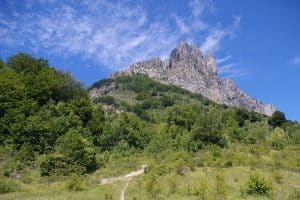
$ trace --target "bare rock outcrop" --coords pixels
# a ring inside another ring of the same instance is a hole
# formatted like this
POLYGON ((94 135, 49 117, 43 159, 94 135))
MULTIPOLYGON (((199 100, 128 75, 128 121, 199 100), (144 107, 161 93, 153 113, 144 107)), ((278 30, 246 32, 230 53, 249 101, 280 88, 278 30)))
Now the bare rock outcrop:
POLYGON ((230 79, 223 79, 218 76, 216 63, 214 57, 210 54, 206 56, 195 46, 182 42, 174 49, 170 53, 169 59, 163 60, 159 58, 155 58, 145 61, 138 62, 129 66, 127 70, 113 74, 112 77, 124 74, 145 74, 158 81, 167 84, 173 84, 193 92, 198 93, 211 100, 217 103, 232 106, 244 108, 250 111, 258 112, 269 116, 272 115, 275 110, 274 105, 266 105, 261 102, 256 100, 245 93, 230 79))

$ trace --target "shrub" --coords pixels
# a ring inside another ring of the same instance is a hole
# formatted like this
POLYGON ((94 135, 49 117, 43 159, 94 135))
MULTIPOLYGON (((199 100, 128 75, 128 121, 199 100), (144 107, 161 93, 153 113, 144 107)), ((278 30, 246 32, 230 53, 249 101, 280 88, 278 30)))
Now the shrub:
POLYGON ((282 123, 286 122, 285 114, 284 113, 279 111, 275 111, 271 117, 269 118, 268 123, 270 125, 274 127, 278 127, 282 125, 282 123))
POLYGON ((252 172, 250 175, 248 180, 247 181, 245 186, 241 188, 241 190, 242 196, 249 195, 254 195, 269 196, 271 193, 273 189, 273 187, 272 185, 267 179, 256 172, 252 172))
POLYGON ((228 199, 228 187, 225 183, 225 181, 223 173, 218 173, 216 176, 216 184, 215 199, 218 200, 224 200, 228 199))
POLYGON ((50 176, 48 175, 53 174, 57 171, 60 175, 64 175, 68 174, 67 171, 67 164, 65 161, 64 157, 61 155, 53 154, 49 154, 51 155, 47 155, 44 160, 41 161, 40 166, 40 172, 41 176, 50 176))
POLYGON ((283 183, 283 179, 284 179, 283 175, 281 174, 279 170, 277 170, 273 172, 273 176, 276 183, 280 184, 283 183))
POLYGON ((27 163, 34 160, 34 154, 32 146, 30 143, 27 142, 23 144, 20 149, 17 155, 17 159, 22 162, 25 163, 27 163))
POLYGON ((172 176, 168 178, 169 193, 172 194, 176 193, 178 185, 178 181, 175 176, 172 176))
POLYGON ((110 193, 105 193, 104 199, 107 200, 113 200, 113 195, 110 193))
POLYGON ((19 188, 19 187, 16 183, 11 180, 3 179, 5 178, 0 178, 0 194, 8 193, 17 191, 19 188))
POLYGON ((299 200, 300 198, 300 191, 299 190, 295 190, 289 197, 288 200, 299 200))
POLYGON ((80 191, 84 189, 83 178, 79 176, 76 174, 71 174, 68 178, 66 182, 66 187, 68 190, 75 191, 80 191))
POLYGON ((94 100, 95 103, 99 103, 98 102, 108 105, 112 105, 115 104, 115 98, 113 96, 107 95, 103 95, 99 97, 94 100))
POLYGON ((67 164, 74 165, 74 164, 79 166, 85 169, 84 173, 95 168, 96 167, 95 154, 95 149, 91 142, 85 138, 80 134, 80 130, 71 129, 64 135, 58 138, 56 142, 56 150, 59 154, 63 155, 67 163, 67 164))
POLYGON ((159 183, 157 181, 157 177, 153 175, 149 175, 146 181, 146 190, 148 195, 150 199, 154 199, 158 198, 159 194, 160 194, 161 190, 159 183))
POLYGON ((287 140, 284 130, 280 128, 275 128, 273 132, 270 135, 268 139, 268 140, 271 145, 272 149, 277 150, 282 150, 287 143, 287 140))
POLYGON ((199 200, 207 200, 209 199, 208 194, 208 185, 206 180, 201 180, 201 181, 194 189, 193 194, 197 196, 198 198, 199 196, 199 200))

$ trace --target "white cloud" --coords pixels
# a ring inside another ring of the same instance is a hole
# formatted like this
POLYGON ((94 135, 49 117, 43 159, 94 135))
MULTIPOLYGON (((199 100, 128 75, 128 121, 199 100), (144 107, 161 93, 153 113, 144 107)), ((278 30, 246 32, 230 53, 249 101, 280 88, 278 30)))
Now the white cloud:
POLYGON ((174 17, 176 24, 177 25, 179 29, 181 34, 189 33, 190 32, 190 28, 184 23, 183 19, 182 19, 176 15, 174 15, 174 17))
POLYGON ((190 1, 189 5, 192 9, 192 14, 194 17, 198 17, 202 15, 205 9, 208 8, 210 12, 212 12, 214 8, 213 9, 213 5, 211 1, 209 0, 193 0, 191 1, 190 1))
POLYGON ((232 58, 229 54, 228 56, 221 58, 216 59, 216 63, 219 64, 223 63, 231 59, 232 58))
POLYGON ((215 51, 219 49, 221 40, 227 36, 233 37, 235 32, 238 28, 240 24, 241 18, 240 16, 233 16, 234 20, 231 26, 230 26, 226 28, 219 27, 215 27, 213 28, 205 39, 203 43, 200 45, 200 49, 205 53, 211 52, 215 51))
POLYGON ((218 67, 218 71, 219 75, 226 77, 236 78, 240 77, 244 77, 248 75, 249 73, 245 68, 241 68, 237 66, 240 64, 236 63, 232 63, 224 65, 218 67))
MULTIPOLYGON (((63 56, 78 55, 84 58, 94 59, 98 63, 106 66, 113 70, 117 70, 124 69, 129 64, 139 60, 147 59, 151 57, 161 57, 166 58, 169 54, 170 50, 176 46, 181 40, 186 40, 190 42, 200 41, 197 37, 198 34, 208 30, 209 26, 201 19, 205 9, 212 10, 212 4, 210 0, 193 0, 190 4, 190 15, 185 17, 174 14, 168 16, 164 16, 164 20, 149 20, 149 14, 146 10, 139 6, 130 4, 126 1, 95 0, 73 1, 39 0, 35 2, 32 0, 26 0, 24 6, 29 12, 23 12, 15 13, 14 17, 4 16, 0 14, 0 44, 13 47, 24 46, 37 51, 46 51, 49 53, 63 56), (34 3, 43 4, 42 9, 37 11, 32 8, 34 3), (175 22, 177 28, 171 26, 175 22), (48 9, 47 5, 51 5, 48 9)), ((213 27, 209 32, 210 33, 200 47, 205 51, 217 50, 222 39, 227 36, 231 36, 235 28, 239 24, 240 18, 236 17, 234 24, 225 29, 213 27)))
POLYGON ((200 48, 203 52, 208 53, 206 52, 211 52, 217 50, 219 48, 219 44, 222 39, 227 35, 227 32, 224 30, 219 29, 215 29, 210 32, 210 33, 205 39, 205 41, 201 44, 200 48))
POLYGON ((296 56, 298 57, 293 57, 295 58, 291 59, 290 63, 294 65, 300 65, 300 56, 296 56))

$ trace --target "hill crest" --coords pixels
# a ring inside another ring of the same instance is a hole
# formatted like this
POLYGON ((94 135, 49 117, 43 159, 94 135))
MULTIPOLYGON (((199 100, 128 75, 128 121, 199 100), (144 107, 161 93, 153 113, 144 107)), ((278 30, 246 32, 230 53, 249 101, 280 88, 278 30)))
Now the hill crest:
POLYGON ((247 109, 247 110, 256 112, 271 116, 275 110, 274 106, 270 104, 264 104, 261 102, 248 95, 238 87, 232 79, 222 79, 218 74, 215 59, 212 54, 205 55, 195 46, 182 41, 176 48, 172 50, 168 59, 164 60, 160 58, 153 58, 145 61, 141 61, 130 65, 128 69, 124 71, 115 73, 110 77, 114 77, 122 75, 139 74, 144 74, 164 84, 172 84, 183 88, 195 93, 197 93, 217 103, 243 108, 247 109))

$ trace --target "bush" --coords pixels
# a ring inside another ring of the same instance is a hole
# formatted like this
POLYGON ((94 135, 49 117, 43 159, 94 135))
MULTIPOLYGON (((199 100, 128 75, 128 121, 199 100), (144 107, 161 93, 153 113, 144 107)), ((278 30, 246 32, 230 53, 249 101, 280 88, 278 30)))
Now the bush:
POLYGON ((174 176, 172 176, 168 178, 169 193, 172 194, 176 193, 178 186, 178 181, 176 177, 174 176))
POLYGON ((277 150, 282 150, 285 146, 286 144, 287 146, 287 140, 286 135, 283 129, 279 128, 275 128, 273 132, 270 135, 268 139, 268 140, 271 145, 272 149, 277 150))
POLYGON ((282 123, 286 122, 285 114, 284 113, 279 111, 275 111, 271 117, 269 118, 268 123, 270 125, 274 127, 278 127, 282 125, 282 123))
POLYGON ((41 161, 40 166, 40 172, 41 176, 49 176, 49 175, 57 173, 61 175, 66 175, 68 174, 67 165, 63 156, 62 155, 54 154, 49 154, 51 155, 47 155, 44 160, 41 161))
POLYGON ((95 103, 99 103, 98 102, 108 105, 112 105, 115 104, 115 98, 113 96, 107 95, 103 95, 99 97, 94 100, 95 103))
POLYGON ((160 194, 161 190, 159 183, 157 181, 157 177, 153 175, 149 175, 146 181, 146 188, 145 188, 150 199, 154 199, 158 198, 159 194, 160 194))
POLYGON ((0 194, 8 193, 17 191, 19 188, 19 187, 16 183, 11 180, 8 180, 1 177, 0 180, 0 194))
POLYGON ((107 200, 113 200, 113 196, 112 193, 105 193, 104 199, 107 200))
POLYGON ((218 200, 224 200, 228 199, 228 187, 225 183, 224 174, 222 173, 218 173, 216 176, 216 184, 215 199, 218 200))
POLYGON ((17 155, 17 159, 22 162, 25 163, 27 163, 34 160, 34 154, 32 146, 30 143, 27 142, 23 144, 20 149, 17 155))
POLYGON ((273 172, 273 176, 276 183, 281 184, 283 183, 283 179, 284 179, 283 175, 281 174, 279 170, 277 170, 273 172))
POLYGON ((68 190, 75 191, 80 191, 84 189, 83 178, 79 176, 76 174, 71 174, 68 178, 66 182, 66 187, 68 190))
POLYGON ((300 198, 300 191, 299 190, 295 190, 289 197, 288 200, 299 200, 300 198))
POLYGON ((199 199, 200 200, 207 200, 209 199, 208 194, 208 185, 206 180, 201 180, 201 182, 197 186, 193 188, 193 195, 197 196, 199 199))
POLYGON ((85 173, 86 171, 92 170, 96 168, 95 154, 95 149, 92 143, 81 135, 80 132, 80 128, 79 130, 71 129, 64 135, 58 138, 56 142, 56 150, 59 154, 63 155, 68 165, 76 165, 83 168, 85 173))
POLYGON ((253 195, 268 196, 270 195, 273 189, 273 187, 272 185, 267 179, 256 172, 252 172, 250 175, 248 180, 247 181, 245 186, 241 188, 241 190, 242 196, 249 195, 253 195))

